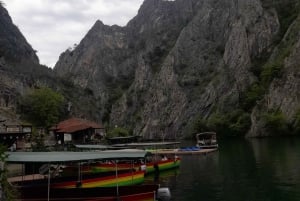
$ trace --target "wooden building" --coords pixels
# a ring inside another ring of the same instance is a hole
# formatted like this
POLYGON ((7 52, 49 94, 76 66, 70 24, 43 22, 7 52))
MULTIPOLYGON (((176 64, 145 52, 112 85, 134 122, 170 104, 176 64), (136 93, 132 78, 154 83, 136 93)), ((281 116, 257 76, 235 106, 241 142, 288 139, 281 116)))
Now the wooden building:
POLYGON ((84 119, 76 118, 72 118, 61 122, 55 126, 51 128, 50 132, 54 135, 57 142, 57 144, 92 144, 97 143, 101 141, 105 135, 105 128, 101 125, 95 122, 89 121, 84 119))
POLYGON ((12 151, 14 151, 18 149, 24 149, 28 148, 26 142, 31 138, 32 132, 32 125, 25 124, 21 124, 16 122, 9 122, 3 121, 1 122, 0 123, 0 143, 6 146, 12 151))

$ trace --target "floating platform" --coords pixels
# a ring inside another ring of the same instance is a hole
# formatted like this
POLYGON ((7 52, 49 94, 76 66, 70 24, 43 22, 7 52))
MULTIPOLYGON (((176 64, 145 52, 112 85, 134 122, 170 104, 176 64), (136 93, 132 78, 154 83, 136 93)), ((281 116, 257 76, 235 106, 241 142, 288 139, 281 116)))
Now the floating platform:
POLYGON ((211 148, 213 149, 205 149, 193 150, 189 150, 173 149, 167 149, 151 150, 146 150, 152 153, 153 154, 167 154, 184 155, 193 155, 206 154, 217 151, 219 149, 215 148, 211 148))

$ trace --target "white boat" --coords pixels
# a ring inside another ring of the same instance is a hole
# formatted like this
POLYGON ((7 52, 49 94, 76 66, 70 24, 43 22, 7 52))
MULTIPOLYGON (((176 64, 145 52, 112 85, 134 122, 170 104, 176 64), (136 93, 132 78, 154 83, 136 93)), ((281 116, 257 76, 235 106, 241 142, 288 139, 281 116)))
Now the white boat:
POLYGON ((196 146, 202 149, 205 149, 218 148, 217 137, 215 132, 204 132, 196 134, 196 142, 197 142, 196 146))

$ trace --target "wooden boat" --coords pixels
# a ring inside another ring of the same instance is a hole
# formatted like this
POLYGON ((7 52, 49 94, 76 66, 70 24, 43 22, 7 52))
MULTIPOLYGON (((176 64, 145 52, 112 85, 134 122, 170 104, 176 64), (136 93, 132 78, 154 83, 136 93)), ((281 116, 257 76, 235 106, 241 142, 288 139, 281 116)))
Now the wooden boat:
POLYGON ((159 154, 158 151, 158 147, 173 147, 181 143, 179 142, 146 142, 142 143, 133 143, 127 144, 125 145, 132 148, 133 147, 137 148, 138 147, 142 147, 152 154, 153 155, 146 155, 146 174, 153 173, 157 171, 159 171, 159 172, 172 169, 177 168, 180 166, 181 158, 177 157, 177 155, 175 154, 159 154), (147 148, 152 148, 151 151, 147 148), (168 156, 168 157, 165 156, 169 155, 168 156))
POLYGON ((146 163, 146 173, 152 173, 156 171, 160 171, 159 172, 172 169, 177 168, 180 166, 181 159, 178 157, 174 157, 176 158, 170 158, 162 159, 164 158, 155 161, 149 162, 146 163))
MULTIPOLYGON (((135 185, 140 184, 144 182, 144 171, 119 170, 116 175, 116 172, 105 172, 85 174, 81 174, 79 178, 76 174, 76 176, 66 176, 51 178, 50 188, 75 188, 82 187, 80 188, 103 187, 124 186, 135 185)), ((25 181, 20 177, 20 181, 18 181, 14 178, 9 178, 9 181, 13 183, 13 185, 18 186, 43 186, 48 185, 48 179, 47 177, 40 179, 33 179, 25 181)))
MULTIPOLYGON (((180 165, 181 159, 174 154, 165 154, 171 156, 164 159, 165 155, 161 154, 157 154, 157 149, 153 150, 147 150, 150 154, 145 155, 145 157, 134 160, 129 161, 119 160, 117 166, 118 170, 131 169, 144 170, 146 174, 152 173, 156 171, 163 171, 179 167, 180 165)), ((89 164, 82 167, 85 172, 103 172, 114 171, 117 165, 113 161, 109 163, 103 162, 97 162, 93 164, 89 164)), ((178 142, 152 142, 150 143, 134 143, 115 145, 116 146, 133 148, 144 147, 142 148, 149 147, 155 147, 160 146, 175 145, 180 143, 178 142)), ((128 151, 132 152, 136 151, 140 151, 140 149, 123 149, 121 150, 116 150, 116 152, 123 151, 128 151)), ((84 149, 97 149, 97 146, 93 145, 90 146, 85 144, 84 149)), ((80 145, 75 145, 78 147, 83 147, 80 145)), ((115 151, 110 151, 113 152, 115 151)))
POLYGON ((207 149, 218 148, 218 146, 216 134, 215 132, 204 132, 196 134, 196 146, 201 149, 207 149))
MULTIPOLYGON (((91 201, 114 201, 118 200, 127 201, 154 201, 158 190, 160 186, 153 184, 148 185, 126 186, 119 187, 118 189, 115 187, 106 187, 84 188, 76 188, 64 189, 50 188, 49 193, 49 200, 62 201, 70 200, 91 201)), ((18 200, 27 201, 44 201, 48 200, 48 190, 47 186, 34 186, 36 187, 29 186, 24 187, 17 187, 18 192, 20 192, 21 196, 18 200)))
MULTIPOLYGON (((19 190, 20 194, 19 200, 29 201, 56 200, 64 200, 107 201, 117 200, 128 201, 150 201, 155 200, 155 192, 153 188, 157 189, 157 186, 153 187, 133 186, 131 187, 121 180, 122 171, 115 171, 116 175, 111 177, 111 179, 117 177, 117 182, 115 187, 93 187, 99 185, 99 179, 94 174, 88 175, 92 178, 88 178, 84 175, 78 175, 77 180, 73 179, 70 181, 65 178, 50 178, 50 168, 49 173, 46 179, 42 179, 34 180, 30 179, 17 182, 18 181, 12 182, 15 188, 19 190)), ((120 152, 107 153, 93 152, 6 152, 7 156, 7 162, 16 163, 53 163, 97 160, 106 159, 128 159, 139 158, 145 155, 145 152, 132 153, 120 152)), ((138 176, 137 179, 140 182, 143 177, 144 173, 143 171, 136 171, 138 176)), ((126 172, 127 176, 134 180, 133 174, 126 172)), ((103 184, 99 186, 111 186, 111 184, 103 184)))
MULTIPOLYGON (((119 161, 116 163, 113 161, 107 160, 109 161, 99 161, 91 163, 82 164, 81 167, 81 172, 85 174, 93 173, 106 172, 112 172, 116 170, 137 170, 135 171, 141 170, 141 166, 140 163, 134 163, 130 161, 125 160, 119 161)), ((63 174, 66 175, 72 175, 77 174, 78 170, 78 168, 76 165, 68 164, 63 168, 63 174)))
MULTIPOLYGON (((137 171, 141 170, 145 172, 145 174, 154 173, 152 172, 159 171, 163 171, 171 169, 178 168, 180 165, 181 159, 178 157, 174 158, 168 158, 164 160, 158 157, 152 157, 156 159, 151 159, 147 160, 150 162, 145 162, 140 160, 137 162, 133 163, 129 163, 126 161, 120 161, 117 165, 113 163, 109 163, 97 162, 92 164, 84 165, 82 166, 83 172, 88 173, 92 172, 94 173, 115 171, 116 166, 118 170, 126 170, 133 169, 137 171)), ((70 167, 66 167, 66 171, 73 172, 75 172, 77 168, 69 166, 70 167)))

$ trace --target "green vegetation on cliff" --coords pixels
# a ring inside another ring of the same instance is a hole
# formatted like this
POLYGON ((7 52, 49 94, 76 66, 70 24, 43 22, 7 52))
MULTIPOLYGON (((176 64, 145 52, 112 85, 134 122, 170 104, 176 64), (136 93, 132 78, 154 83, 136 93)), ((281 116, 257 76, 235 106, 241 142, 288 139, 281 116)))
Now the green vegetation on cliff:
POLYGON ((116 127, 109 129, 107 133, 107 137, 111 138, 112 137, 125 137, 130 135, 131 134, 132 134, 129 130, 123 127, 116 127))
POLYGON ((4 153, 7 149, 7 148, 0 144, 0 181, 1 189, 0 194, 1 192, 0 198, 3 198, 0 200, 7 201, 11 201, 15 200, 16 196, 16 192, 12 189, 11 184, 8 183, 7 178, 7 170, 5 162, 7 157, 8 156, 4 153))
POLYGON ((42 87, 44 88, 35 89, 31 91, 27 94, 20 98, 18 107, 22 118, 31 123, 37 127, 41 127, 48 128, 57 123, 63 117, 65 113, 64 108, 65 106, 64 97, 60 94, 47 87, 42 87))
POLYGON ((235 110, 231 112, 226 114, 217 112, 212 114, 208 119, 199 118, 195 121, 193 131, 193 133, 201 132, 205 131, 210 130, 216 131, 218 133, 219 137, 243 137, 251 126, 250 114, 245 112, 242 110, 235 110))
POLYGON ((298 109, 294 118, 293 125, 292 125, 294 132, 294 134, 298 134, 299 136, 300 132, 300 109, 298 109))
POLYGON ((263 119, 265 122, 266 129, 271 133, 277 135, 281 135, 288 134, 289 132, 287 120, 283 113, 281 111, 277 110, 278 111, 268 111, 268 112, 263 114, 263 119))

